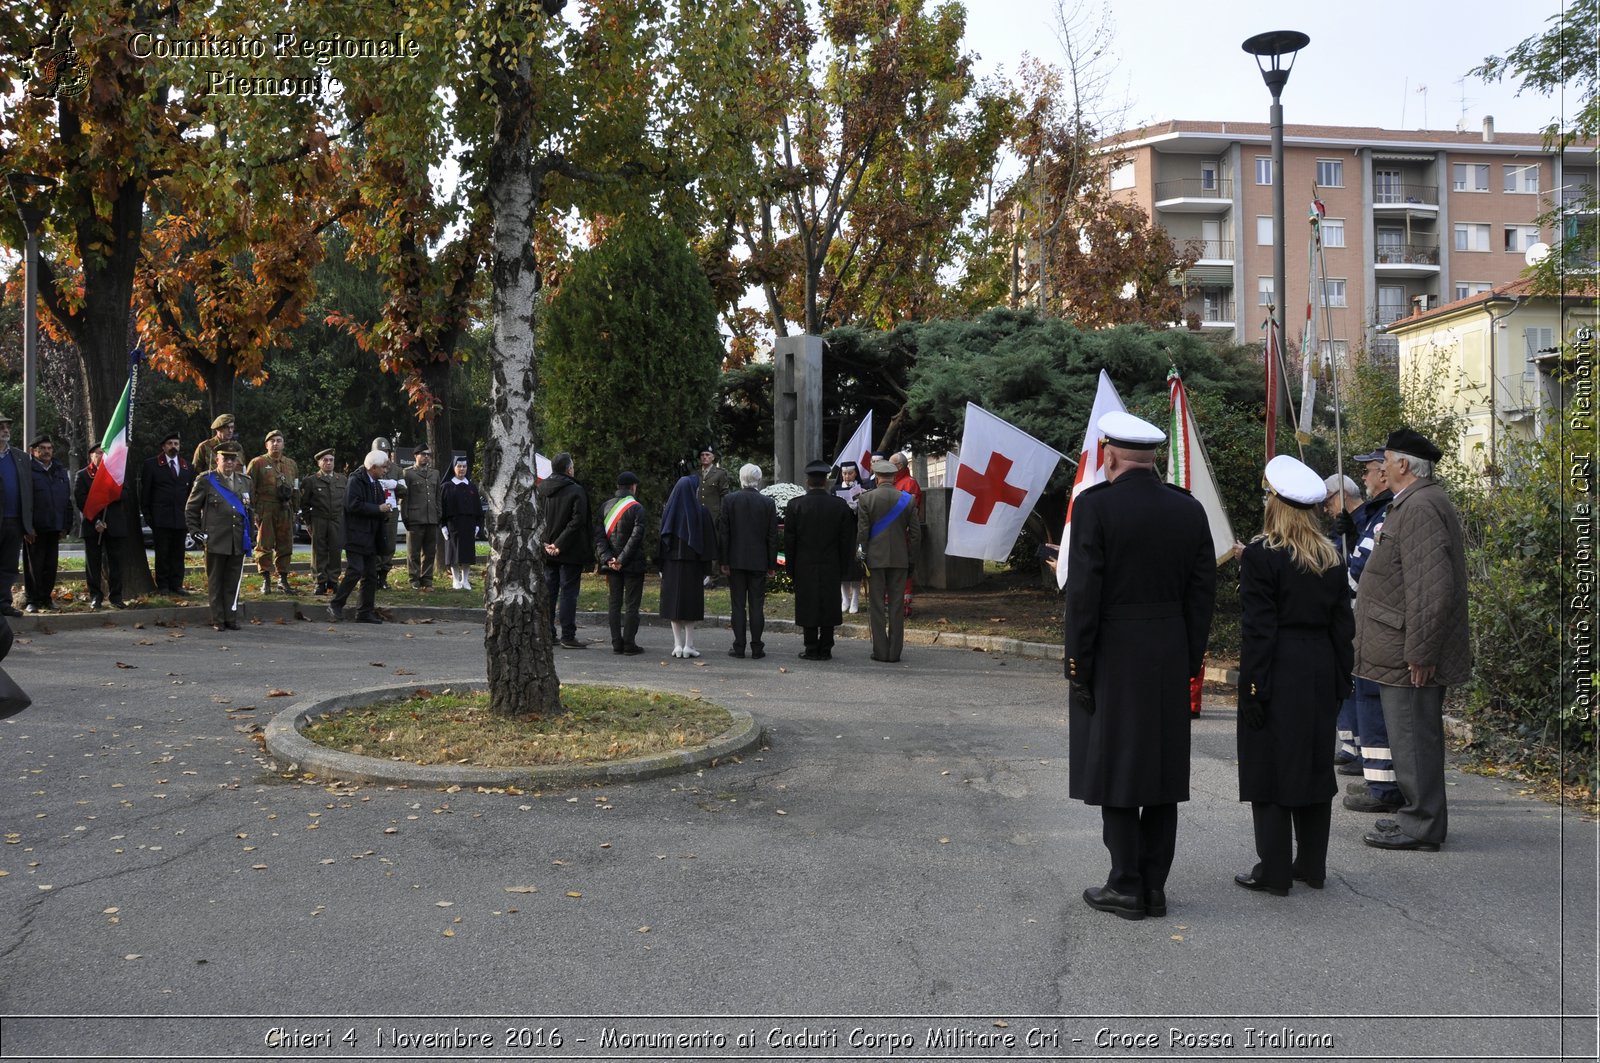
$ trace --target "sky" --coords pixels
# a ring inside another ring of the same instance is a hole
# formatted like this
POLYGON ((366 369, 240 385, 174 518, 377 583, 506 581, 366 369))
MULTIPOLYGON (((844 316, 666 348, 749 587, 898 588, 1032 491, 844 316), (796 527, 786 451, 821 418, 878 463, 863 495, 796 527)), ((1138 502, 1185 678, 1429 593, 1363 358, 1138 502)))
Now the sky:
MULTIPOLYGON (((1283 97, 1285 123, 1447 130, 1456 128, 1465 108, 1466 129, 1481 130, 1484 116, 1493 115, 1498 132, 1538 132, 1551 120, 1576 108, 1576 101, 1514 92, 1514 85, 1485 83, 1465 74, 1490 54, 1503 54, 1526 37, 1544 32, 1547 20, 1563 8, 1559 0, 1506 3, 1466 0, 1448 4, 1426 0, 1347 0, 1316 5, 1266 0, 1149 0, 1120 4, 1082 4, 1092 15, 1111 7, 1114 33, 1110 94, 1127 102, 1124 129, 1169 119, 1267 122, 1271 97, 1242 41, 1259 32, 1291 28, 1312 38, 1296 60, 1283 97)), ((1064 56, 1054 29, 1057 0, 968 0, 967 50, 978 54, 981 73, 1014 72, 1025 52, 1057 66, 1064 56)))

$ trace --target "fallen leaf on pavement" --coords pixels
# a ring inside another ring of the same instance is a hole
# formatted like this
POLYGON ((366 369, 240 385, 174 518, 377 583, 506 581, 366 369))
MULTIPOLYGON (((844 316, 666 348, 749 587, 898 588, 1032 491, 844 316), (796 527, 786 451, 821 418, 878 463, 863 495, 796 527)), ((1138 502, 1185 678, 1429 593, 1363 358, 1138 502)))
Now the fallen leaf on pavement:
POLYGON ((504 888, 505 892, 517 894, 530 894, 538 892, 538 887, 530 885, 523 886, 512 886, 504 888))
POLYGON ((293 691, 275 688, 269 691, 267 695, 269 697, 282 697, 293 696, 293 691))

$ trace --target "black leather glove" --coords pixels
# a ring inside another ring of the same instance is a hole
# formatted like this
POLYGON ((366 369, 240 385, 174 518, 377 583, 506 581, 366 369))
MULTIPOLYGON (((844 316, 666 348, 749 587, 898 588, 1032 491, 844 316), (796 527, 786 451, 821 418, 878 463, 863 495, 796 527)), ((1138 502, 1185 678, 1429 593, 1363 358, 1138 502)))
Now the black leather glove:
POLYGON ((1348 511, 1341 511, 1334 521, 1334 528, 1342 535, 1347 536, 1353 536, 1357 530, 1353 519, 1348 511))
POLYGON ((1088 715, 1093 715, 1096 707, 1092 689, 1088 684, 1081 682, 1070 682, 1069 687, 1069 705, 1080 709, 1088 715))
POLYGON ((1252 730, 1260 730, 1265 727, 1267 718, 1266 705, 1258 699, 1249 697, 1241 697, 1238 704, 1239 719, 1252 730))

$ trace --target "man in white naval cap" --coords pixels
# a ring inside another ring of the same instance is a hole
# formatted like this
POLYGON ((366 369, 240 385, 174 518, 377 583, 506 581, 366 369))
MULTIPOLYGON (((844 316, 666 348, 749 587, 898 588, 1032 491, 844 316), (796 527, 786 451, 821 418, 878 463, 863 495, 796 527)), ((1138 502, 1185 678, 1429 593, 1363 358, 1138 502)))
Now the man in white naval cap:
POLYGON ((1120 411, 1104 414, 1096 424, 1105 445, 1105 481, 1082 492, 1073 503, 1066 588, 1065 671, 1069 682, 1070 796, 1102 808, 1103 838, 1112 862, 1106 884, 1084 890, 1084 900, 1092 907, 1130 919, 1166 915, 1165 883, 1175 852, 1178 803, 1189 799, 1190 745, 1189 681, 1201 669, 1214 603, 1215 563, 1205 510, 1186 491, 1164 482, 1155 471, 1156 448, 1166 441, 1163 432, 1147 422, 1120 411))

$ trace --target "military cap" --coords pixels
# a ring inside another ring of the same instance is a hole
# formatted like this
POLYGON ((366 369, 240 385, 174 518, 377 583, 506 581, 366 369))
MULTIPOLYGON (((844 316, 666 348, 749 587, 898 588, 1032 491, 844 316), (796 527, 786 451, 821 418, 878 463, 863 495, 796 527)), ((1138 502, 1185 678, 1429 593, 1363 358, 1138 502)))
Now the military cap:
POLYGON ((235 417, 231 414, 222 414, 215 418, 211 424, 212 431, 227 427, 235 425, 235 417))
POLYGON ((877 458, 872 463, 872 471, 875 475, 894 476, 898 471, 897 467, 887 459, 877 458))
POLYGON ((334 458, 335 454, 335 449, 330 447, 317 452, 313 459, 319 461, 324 457, 334 458))
POLYGON ((1406 425, 1391 433, 1384 445, 1385 451, 1396 451, 1431 462, 1437 462, 1442 456, 1442 451, 1420 433, 1406 425))
POLYGON ((420 443, 414 447, 413 454, 414 455, 430 454, 430 451, 427 445, 423 443, 420 443))
POLYGON ((217 447, 214 453, 218 455, 228 455, 240 459, 243 455, 243 451, 241 447, 234 443, 229 442, 217 447))
POLYGON ((161 442, 164 443, 168 441, 177 441, 181 440, 181 435, 176 431, 171 431, 163 436, 161 442))
POLYGON ((270 443, 271 440, 275 438, 284 438, 283 434, 281 431, 274 429, 267 433, 264 439, 264 443, 270 443))
POLYGON ((1297 508, 1308 508, 1325 500, 1328 492, 1323 480, 1316 472, 1299 460, 1289 455, 1277 455, 1266 465, 1264 477, 1270 491, 1297 508))
POLYGON ((1107 444, 1127 449, 1152 450, 1166 441, 1166 436, 1160 429, 1148 422, 1122 411, 1111 411, 1101 416, 1096 425, 1102 437, 1107 444))
POLYGON ((1385 456, 1383 447, 1380 447, 1368 453, 1355 455, 1352 460, 1363 464, 1375 461, 1383 461, 1385 456))
POLYGON ((387 453, 391 449, 389 439, 381 436, 373 438, 371 450, 381 450, 387 453))
POLYGON ((617 486, 630 486, 639 484, 640 480, 638 476, 631 471, 622 471, 617 478, 617 486))
MULTIPOLYGON (((818 460, 809 463, 805 466, 804 473, 808 476, 827 476, 831 470, 831 466, 825 461, 818 460)), ((840 464, 847 464, 854 468, 853 462, 840 464)))
POLYGON ((47 433, 39 433, 29 444, 29 448, 37 447, 41 445, 53 445, 53 438, 47 433))
POLYGON ((714 456, 718 456, 719 452, 714 444, 709 442, 698 449, 698 453, 702 454, 706 453, 710 453, 714 456))

